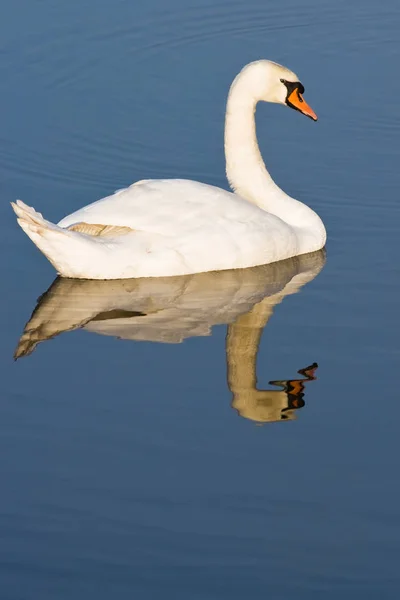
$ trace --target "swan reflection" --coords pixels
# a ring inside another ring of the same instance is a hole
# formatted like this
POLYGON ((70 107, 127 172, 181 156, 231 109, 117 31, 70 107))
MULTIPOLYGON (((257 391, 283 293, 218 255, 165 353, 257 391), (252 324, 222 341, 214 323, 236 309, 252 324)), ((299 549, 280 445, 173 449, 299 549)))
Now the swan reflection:
POLYGON ((94 333, 130 340, 142 340, 166 343, 178 343, 189 337, 210 335, 213 325, 227 324, 226 351, 228 385, 233 397, 232 406, 242 417, 258 422, 267 422, 294 419, 294 411, 304 406, 304 383, 315 379, 316 363, 298 371, 304 377, 270 382, 281 390, 258 390, 256 386, 256 359, 262 332, 272 314, 274 306, 282 301, 287 295, 296 293, 302 287, 317 276, 325 263, 325 253, 320 251, 267 265, 248 269, 205 273, 176 277, 102 281, 66 279, 57 278, 46 292, 40 297, 20 339, 14 355, 15 359, 31 354, 38 344, 65 332, 81 328, 94 333))

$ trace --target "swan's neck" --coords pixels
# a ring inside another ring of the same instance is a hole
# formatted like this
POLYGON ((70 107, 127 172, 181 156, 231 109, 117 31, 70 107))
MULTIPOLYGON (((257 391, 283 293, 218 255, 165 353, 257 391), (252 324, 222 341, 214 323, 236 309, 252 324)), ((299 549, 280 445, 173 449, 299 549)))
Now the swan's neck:
MULTIPOLYGON (((227 178, 233 190, 238 194, 268 212, 280 218, 288 224, 294 227, 304 228, 318 234, 318 238, 325 236, 325 230, 321 220, 309 207, 285 194, 275 183, 265 167, 258 145, 256 133, 255 116, 256 104, 262 97, 257 88, 257 79, 251 69, 244 69, 237 77, 231 87, 227 103, 225 126, 225 149, 227 178)), ((317 244, 316 249, 322 246, 317 244)))
POLYGON ((248 81, 252 71, 243 70, 232 84, 228 98, 225 121, 225 150, 227 178, 234 191, 248 200, 263 208, 267 208, 265 201, 269 194, 281 191, 273 181, 266 168, 259 149, 256 133, 255 115, 256 105, 259 100, 253 90, 252 82, 248 81))

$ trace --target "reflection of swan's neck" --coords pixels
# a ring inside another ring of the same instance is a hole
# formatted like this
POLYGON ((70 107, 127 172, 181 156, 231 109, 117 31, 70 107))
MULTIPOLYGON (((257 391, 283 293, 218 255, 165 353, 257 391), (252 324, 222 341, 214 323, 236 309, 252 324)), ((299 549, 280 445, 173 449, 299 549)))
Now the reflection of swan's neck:
MULTIPOLYGON (((235 322, 229 325, 226 341, 227 373, 228 385, 233 396, 232 405, 243 417, 260 422, 281 420, 281 411, 288 406, 288 396, 286 391, 266 390, 258 390, 256 373, 257 355, 262 333, 272 314, 274 307, 288 295, 296 293, 304 285, 315 276, 314 270, 309 270, 296 274, 281 291, 273 295, 266 297, 252 308, 249 312, 238 317, 235 322)), ((286 412, 286 419, 294 418, 293 412, 286 412)))
POLYGON ((283 298, 278 293, 275 298, 267 297, 246 314, 239 317, 234 324, 229 325, 226 343, 228 385, 233 395, 232 406, 242 417, 258 422, 264 422, 281 421, 284 409, 286 420, 295 418, 292 410, 288 410, 288 395, 285 390, 280 391, 274 390, 257 390, 256 364, 259 345, 263 329, 272 314, 274 305, 283 298))
MULTIPOLYGON (((265 73, 261 76, 257 71, 260 67, 256 62, 241 71, 232 84, 229 94, 227 103, 225 125, 225 144, 226 170, 228 181, 235 192, 266 211, 279 217, 291 226, 306 229, 319 237, 316 249, 321 248, 321 236, 325 236, 325 230, 321 220, 310 208, 285 194, 273 181, 266 168, 261 155, 257 141, 255 119, 255 111, 257 102, 265 98, 265 73)), ((313 249, 308 246, 308 252, 313 249)))
POLYGON ((271 303, 271 298, 267 297, 247 313, 239 317, 234 323, 229 325, 228 330, 226 344, 228 379, 228 384, 231 391, 234 395, 244 395, 247 393, 252 394, 256 388, 256 358, 263 329, 272 314, 275 303, 271 303))

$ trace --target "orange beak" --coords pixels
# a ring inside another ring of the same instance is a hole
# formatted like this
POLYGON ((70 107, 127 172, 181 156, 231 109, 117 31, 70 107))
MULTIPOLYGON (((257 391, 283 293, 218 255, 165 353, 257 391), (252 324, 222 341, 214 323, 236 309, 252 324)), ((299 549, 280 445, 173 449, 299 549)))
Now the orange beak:
POLYGON ((313 110, 305 101, 300 93, 296 87, 288 97, 288 103, 303 114, 307 116, 315 121, 318 119, 316 114, 313 110))

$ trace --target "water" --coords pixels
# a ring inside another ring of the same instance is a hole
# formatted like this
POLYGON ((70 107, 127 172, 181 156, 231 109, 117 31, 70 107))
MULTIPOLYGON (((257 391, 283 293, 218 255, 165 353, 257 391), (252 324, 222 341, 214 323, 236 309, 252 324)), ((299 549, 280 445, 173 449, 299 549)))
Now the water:
POLYGON ((399 118, 398 36, 400 8, 394 0, 385 3, 306 0, 237 1, 150 0, 146 2, 76 0, 66 3, 6 0, 0 25, 0 76, 2 119, 0 138, 0 229, 2 286, 0 359, 2 388, 1 411, 0 585, 3 600, 110 598, 244 599, 356 599, 397 598, 400 521, 398 470, 398 342, 399 118), (256 270, 137 283, 56 282, 41 301, 16 351, 27 356, 13 364, 12 356, 38 298, 52 283, 54 271, 17 226, 8 202, 20 197, 53 220, 140 178, 183 176, 226 187, 222 142, 224 106, 229 83, 244 63, 260 57, 272 58, 296 70, 306 87, 306 97, 321 119, 316 126, 293 111, 261 105, 257 113, 259 141, 267 164, 279 185, 317 210, 328 227, 327 256, 319 254, 256 270))

